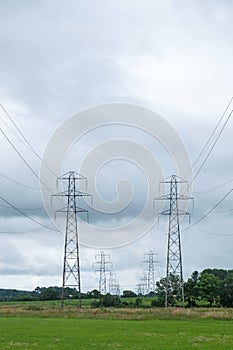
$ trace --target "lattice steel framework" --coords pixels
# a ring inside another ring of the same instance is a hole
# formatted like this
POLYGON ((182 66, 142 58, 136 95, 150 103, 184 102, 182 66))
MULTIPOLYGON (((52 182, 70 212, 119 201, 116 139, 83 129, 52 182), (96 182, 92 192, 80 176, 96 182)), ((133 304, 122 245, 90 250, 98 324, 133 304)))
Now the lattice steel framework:
POLYGON ((147 266, 146 275, 147 273, 147 293, 154 292, 155 290, 155 266, 156 262, 158 264, 159 262, 157 258, 157 254, 153 253, 153 251, 148 252, 150 253, 144 255, 144 259, 143 264, 147 266))
POLYGON ((178 185, 183 184, 189 186, 187 182, 179 179, 176 175, 172 175, 170 179, 166 181, 160 182, 165 184, 169 184, 169 194, 158 198, 159 199, 165 200, 169 201, 169 209, 162 212, 161 215, 169 215, 169 225, 168 234, 167 253, 166 275, 165 298, 165 306, 169 306, 175 299, 179 298, 184 306, 184 289, 183 276, 182 255, 181 244, 180 227, 180 223, 179 216, 189 215, 189 213, 179 209, 179 201, 184 200, 189 200, 192 198, 178 193, 178 185), (175 282, 176 277, 177 281, 175 282))
POLYGON ((147 286, 147 276, 144 272, 143 276, 140 277, 138 281, 137 288, 137 293, 139 297, 140 297, 146 294, 147 286))
POLYGON ((118 280, 117 280, 115 275, 114 273, 110 271, 109 276, 109 293, 112 295, 120 296, 120 286, 118 280))
POLYGON ((112 267, 112 263, 110 261, 110 255, 108 254, 106 254, 102 251, 100 254, 96 255, 95 260, 100 259, 94 263, 95 272, 99 271, 99 291, 101 295, 106 295, 107 291, 107 280, 106 273, 109 272, 110 272, 110 268, 112 267))
POLYGON ((65 288, 69 287, 77 289, 78 293, 79 303, 80 308, 81 306, 81 286, 80 269, 79 246, 78 230, 77 217, 77 213, 84 213, 88 216, 88 211, 82 208, 78 207, 77 202, 78 197, 89 196, 91 195, 80 191, 76 188, 79 188, 78 183, 81 179, 86 181, 86 178, 79 174, 73 171, 71 171, 58 178, 63 181, 68 181, 67 191, 55 195, 58 196, 63 196, 67 197, 67 208, 56 211, 59 212, 66 212, 66 225, 65 234, 64 255, 63 270, 62 295, 62 307, 64 306, 65 292, 65 288))

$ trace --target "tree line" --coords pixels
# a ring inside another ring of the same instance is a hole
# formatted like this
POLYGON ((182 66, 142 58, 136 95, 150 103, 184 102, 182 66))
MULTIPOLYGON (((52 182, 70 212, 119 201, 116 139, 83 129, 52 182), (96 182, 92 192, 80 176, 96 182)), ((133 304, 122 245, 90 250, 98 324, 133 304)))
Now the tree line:
MULTIPOLYGON (((191 307, 206 305, 208 306, 233 307, 233 270, 215 269, 211 269, 207 268, 200 273, 195 270, 184 284, 184 293, 186 306, 191 307)), ((178 295, 178 290, 180 287, 180 282, 178 276, 171 275, 169 279, 169 283, 168 287, 166 278, 163 278, 156 282, 156 288, 155 293, 157 298, 154 302, 154 306, 160 306, 164 305, 165 299, 165 289, 169 287, 169 305, 180 305, 181 299, 178 295)))
POLYGON ((213 269, 205 269, 200 275, 196 270, 184 285, 184 289, 186 297, 187 302, 189 306, 194 306, 201 300, 206 301, 210 306, 217 305, 224 307, 233 307, 233 270, 213 269))
MULTIPOLYGON (((233 270, 215 269, 206 269, 201 272, 194 271, 184 284, 185 306, 189 307, 206 306, 233 307, 233 270)), ((82 299, 93 299, 92 307, 106 306, 125 307, 130 306, 143 307, 143 298, 152 298, 150 306, 155 307, 162 307, 165 303, 165 294, 166 288, 169 288, 169 305, 173 306, 177 306, 181 305, 181 300, 178 291, 180 287, 180 282, 178 276, 172 275, 169 278, 169 286, 165 277, 156 282, 155 290, 145 295, 138 295, 134 292, 130 290, 124 290, 121 297, 108 294, 103 297, 97 289, 80 294, 82 299), (135 298, 134 302, 129 300, 135 298)), ((0 301, 30 301, 57 300, 61 299, 62 287, 38 287, 33 291, 22 291, 10 289, 0 289, 0 301)), ((78 293, 75 288, 65 288, 65 299, 78 299, 78 293)))

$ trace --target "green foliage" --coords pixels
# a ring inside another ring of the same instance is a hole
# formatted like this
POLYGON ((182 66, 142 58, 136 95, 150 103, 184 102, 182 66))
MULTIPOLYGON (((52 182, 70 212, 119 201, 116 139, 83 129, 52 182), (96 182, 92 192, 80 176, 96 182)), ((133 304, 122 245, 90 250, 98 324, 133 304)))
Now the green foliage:
POLYGON ((220 302, 223 307, 233 307, 233 276, 231 275, 227 277, 222 281, 220 283, 219 294, 220 302))
MULTIPOLYGON (((191 276, 184 284, 184 290, 185 300, 188 307, 193 307, 201 305, 206 305, 213 306, 233 307, 233 270, 228 271, 221 269, 205 269, 199 275, 198 271, 194 271, 191 276)), ((177 297, 177 293, 179 286, 179 278, 176 276, 170 275, 168 283, 166 278, 162 278, 156 282, 156 299, 151 304, 152 307, 159 306, 164 306, 165 302, 165 295, 166 289, 168 286, 168 305, 173 306, 179 305, 179 298, 177 297)))
POLYGON ((136 298, 130 298, 126 299, 128 298, 123 298, 121 301, 121 306, 127 308, 134 308, 135 306, 135 302, 136 298))
POLYGON ((227 279, 227 277, 229 273, 227 270, 221 269, 206 269, 202 271, 202 274, 207 274, 205 273, 209 274, 214 275, 217 279, 223 281, 226 277, 227 279))
POLYGON ((47 288, 43 287, 44 288, 38 288, 37 290, 39 298, 39 300, 56 300, 61 299, 61 292, 60 288, 56 287, 51 287, 47 288))
POLYGON ((199 294, 198 281, 199 275, 198 271, 194 271, 191 276, 184 285, 185 302, 186 301, 187 301, 189 307, 193 307, 197 305, 197 302, 199 298, 199 294))
POLYGON ((122 296, 124 298, 133 298, 137 297, 137 294, 130 290, 124 290, 122 296))
POLYGON ((113 296, 109 293, 107 293, 107 294, 101 297, 100 301, 100 305, 106 307, 119 307, 121 305, 121 301, 119 297, 115 296, 113 296))
POLYGON ((92 308, 105 307, 120 307, 121 305, 121 301, 120 297, 111 295, 112 294, 108 293, 105 295, 101 295, 101 296, 99 300, 94 299, 96 300, 92 301, 91 306, 92 308))
MULTIPOLYGON (((233 270, 213 269, 205 269, 200 273, 195 270, 184 284, 184 290, 186 306, 190 307, 201 306, 212 306, 233 307, 233 270)), ((137 298, 137 294, 130 290, 123 290, 122 300, 116 296, 109 295, 101 296, 99 291, 95 289, 81 294, 82 301, 82 305, 86 307, 90 306, 94 308, 99 307, 126 307, 130 308, 137 307, 160 307, 165 305, 165 291, 168 286, 168 306, 180 306, 180 293, 178 293, 180 286, 180 282, 178 277, 171 274, 167 283, 167 278, 162 278, 156 282, 156 290, 141 298, 137 298)), ((37 287, 33 292, 8 289, 0 289, 0 302, 25 301, 56 301, 60 304, 62 289, 61 287, 53 286, 55 287, 37 287)), ((73 306, 77 305, 78 293, 75 288, 65 288, 64 292, 68 304, 73 306)))
POLYGON ((35 301, 36 299, 33 295, 29 294, 21 294, 15 298, 15 301, 35 301))
POLYGON ((156 283, 156 293, 159 303, 164 306, 165 304, 165 300, 166 284, 166 278, 161 278, 159 282, 158 280, 156 283))
POLYGON ((164 307, 164 301, 158 298, 154 299, 151 301, 151 307, 164 307))
POLYGON ((101 293, 96 289, 95 289, 90 292, 85 293, 89 296, 88 297, 92 299, 92 298, 96 299, 100 298, 101 293))
POLYGON ((158 303, 161 305, 165 305, 165 295, 167 289, 168 301, 168 305, 173 307, 176 303, 181 301, 180 298, 179 294, 180 286, 180 282, 179 277, 172 274, 170 274, 169 278, 161 278, 159 282, 158 280, 156 283, 156 295, 158 299, 158 303))
POLYGON ((100 307, 100 301, 98 300, 93 300, 91 303, 91 308, 96 308, 100 307))
POLYGON ((29 291, 23 291, 12 289, 0 289, 0 301, 4 302, 5 301, 22 300, 29 300, 29 299, 32 295, 33 294, 29 291))
POLYGON ((211 274, 205 272, 201 274, 198 280, 198 286, 200 297, 205 300, 209 303, 209 306, 211 306, 217 301, 219 286, 219 282, 218 278, 211 274))
POLYGON ((135 301, 135 306, 138 308, 142 306, 142 299, 140 298, 136 298, 135 301))
MULTIPOLYGON (((35 299, 38 300, 60 300, 61 298, 62 292, 62 288, 60 287, 55 286, 51 287, 37 287, 32 293, 35 299)), ((78 297, 78 293, 76 289, 67 287, 67 288, 64 289, 64 297, 67 299, 77 299, 78 297)))

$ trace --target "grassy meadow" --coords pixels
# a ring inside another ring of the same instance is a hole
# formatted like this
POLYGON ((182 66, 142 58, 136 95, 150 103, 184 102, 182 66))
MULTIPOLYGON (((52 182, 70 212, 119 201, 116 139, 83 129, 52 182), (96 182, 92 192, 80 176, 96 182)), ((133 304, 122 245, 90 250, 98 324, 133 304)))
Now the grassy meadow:
POLYGON ((80 309, 76 307, 73 302, 61 309, 59 302, 12 302, 0 304, 0 349, 22 349, 26 350, 39 349, 69 350, 96 349, 127 349, 131 350, 162 349, 176 350, 181 349, 200 349, 233 350, 233 309, 221 309, 199 308, 195 309, 165 308, 104 308, 92 309, 87 305, 80 309))

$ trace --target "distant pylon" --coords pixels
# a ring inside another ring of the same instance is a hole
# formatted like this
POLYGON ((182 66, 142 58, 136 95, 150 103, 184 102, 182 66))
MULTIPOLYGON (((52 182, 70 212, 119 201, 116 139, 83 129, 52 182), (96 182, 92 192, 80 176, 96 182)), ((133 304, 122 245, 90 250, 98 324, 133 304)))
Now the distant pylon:
POLYGON ((162 196, 156 199, 169 200, 169 209, 162 212, 161 215, 169 215, 169 227, 168 234, 167 255, 166 276, 165 299, 165 307, 169 306, 171 302, 175 298, 180 298, 183 306, 184 306, 184 289, 183 274, 182 257, 179 216, 189 215, 189 213, 185 211, 179 209, 179 201, 186 200, 190 200, 192 197, 185 196, 178 193, 178 185, 182 184, 188 185, 187 181, 180 180, 176 175, 172 175, 170 179, 166 181, 163 181, 160 183, 169 184, 169 194, 162 196), (174 295, 174 291, 172 287, 172 277, 175 276, 178 278, 178 284, 176 285, 177 291, 177 295, 174 295))
POLYGON ((155 290, 155 263, 158 263, 157 254, 153 253, 153 251, 148 252, 150 253, 144 255, 144 259, 143 264, 145 264, 147 267, 147 293, 154 292, 155 290))
POLYGON ((101 295, 106 295, 107 291, 107 283, 106 272, 109 272, 112 265, 113 264, 109 261, 110 259, 110 255, 108 254, 106 254, 102 251, 100 254, 96 255, 95 259, 100 259, 94 263, 94 266, 95 272, 99 271, 99 291, 101 295))
POLYGON ((112 287, 111 294, 114 295, 121 297, 120 296, 120 287, 119 283, 117 279, 114 279, 112 283, 112 287))
POLYGON ((76 184, 81 180, 86 180, 86 178, 79 174, 73 171, 70 171, 58 179, 68 181, 67 191, 54 195, 57 196, 63 196, 67 197, 67 207, 56 212, 66 212, 66 228, 65 233, 64 256, 63 271, 62 294, 62 307, 64 306, 65 288, 68 287, 76 288, 78 292, 79 301, 79 305, 81 308, 81 285, 80 272, 79 249, 78 229, 77 220, 77 213, 84 213, 88 214, 88 211, 77 206, 77 197, 90 196, 90 195, 82 192, 77 189, 79 186, 76 184))
POLYGON ((120 296, 120 286, 118 280, 116 278, 114 273, 110 271, 109 276, 109 293, 112 295, 120 296))
POLYGON ((144 295, 146 294, 147 284, 147 276, 144 272, 143 276, 140 277, 137 285, 137 292, 139 297, 144 295))

